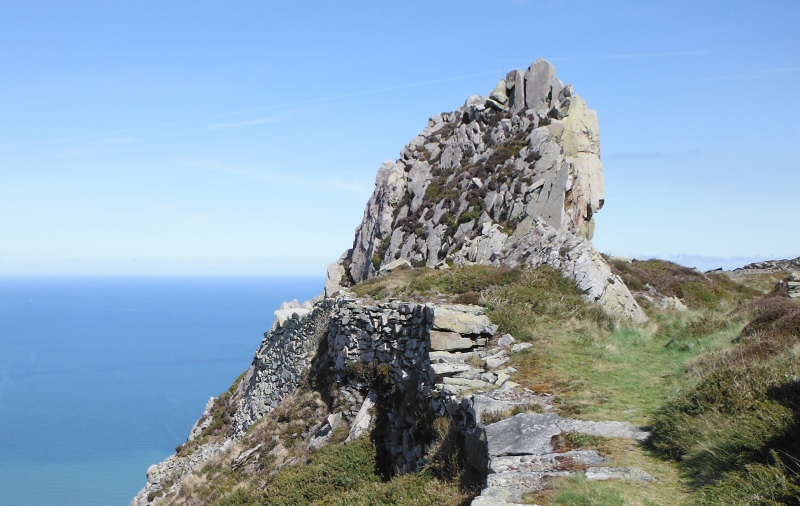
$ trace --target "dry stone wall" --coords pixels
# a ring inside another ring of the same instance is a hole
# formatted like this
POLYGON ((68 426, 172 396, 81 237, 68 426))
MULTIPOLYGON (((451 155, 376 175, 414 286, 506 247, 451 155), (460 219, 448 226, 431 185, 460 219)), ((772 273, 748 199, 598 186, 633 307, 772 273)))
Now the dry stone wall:
MULTIPOLYGON (((339 397, 346 402, 336 403, 347 407, 351 399, 365 399, 374 406, 374 418, 362 426, 374 428, 373 437, 378 443, 389 474, 418 471, 424 464, 432 434, 430 430, 434 418, 449 411, 456 413, 458 401, 452 391, 442 388, 441 379, 431 361, 431 350, 470 350, 484 345, 497 329, 478 307, 461 305, 430 305, 393 302, 366 307, 354 300, 339 299, 331 312, 327 338, 327 350, 316 359, 315 370, 324 372, 328 380, 339 388, 339 397)), ((354 426, 365 419, 360 409, 354 418, 350 409, 348 416, 358 420, 354 426)))
MULTIPOLYGON (((549 477, 569 474, 563 468, 564 459, 593 467, 606 462, 593 451, 553 452, 551 437, 567 430, 607 436, 641 439, 647 435, 629 424, 587 422, 564 419, 548 413, 523 413, 512 418, 484 426, 488 414, 506 413, 538 404, 542 410, 550 409, 546 396, 539 396, 509 380, 515 369, 507 364, 511 355, 532 346, 528 343, 517 343, 511 335, 496 336, 498 329, 478 306, 392 302, 366 306, 359 300, 342 297, 317 300, 314 304, 289 304, 276 311, 277 322, 266 334, 251 364, 228 403, 235 407, 229 439, 199 445, 188 455, 175 455, 147 469, 148 482, 131 504, 135 506, 155 505, 164 493, 177 494, 185 476, 241 439, 249 428, 296 390, 303 379, 331 396, 332 411, 325 422, 308 433, 308 448, 318 448, 326 444, 336 428, 347 423, 351 440, 368 432, 376 445, 384 474, 391 475, 419 471, 427 462, 434 435, 432 429, 436 418, 448 417, 461 436, 470 465, 485 476, 485 488, 474 504, 498 504, 519 499, 525 492, 542 487, 549 477)), ((210 422, 215 404, 212 400, 194 427, 188 443, 199 437, 210 422)), ((624 479, 635 471, 597 467, 597 477, 615 473, 624 479)), ((255 447, 244 451, 232 464, 246 459, 261 450, 255 447)))
POLYGON ((239 401, 233 420, 233 434, 236 439, 241 438, 251 426, 279 404, 285 397, 294 393, 304 372, 315 356, 318 344, 327 330, 328 315, 334 302, 330 300, 321 300, 312 306, 291 308, 283 307, 276 312, 276 323, 271 331, 266 333, 250 367, 246 372, 239 386, 239 401))

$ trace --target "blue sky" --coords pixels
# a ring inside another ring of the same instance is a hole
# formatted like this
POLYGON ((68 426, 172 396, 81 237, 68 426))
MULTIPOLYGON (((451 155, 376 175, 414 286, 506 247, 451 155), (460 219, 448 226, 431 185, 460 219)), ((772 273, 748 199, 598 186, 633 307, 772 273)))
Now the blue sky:
POLYGON ((524 68, 538 57, 546 57, 599 115, 607 189, 606 207, 599 213, 595 243, 601 251, 625 256, 677 258, 702 267, 735 266, 750 259, 799 256, 800 126, 800 3, 795 1, 729 2, 470 1, 453 0, 390 2, 164 2, 34 1, 0 3, 0 274, 321 274, 350 245, 382 160, 396 158, 402 146, 418 133, 431 115, 458 108, 470 94, 487 94, 508 69, 524 68))

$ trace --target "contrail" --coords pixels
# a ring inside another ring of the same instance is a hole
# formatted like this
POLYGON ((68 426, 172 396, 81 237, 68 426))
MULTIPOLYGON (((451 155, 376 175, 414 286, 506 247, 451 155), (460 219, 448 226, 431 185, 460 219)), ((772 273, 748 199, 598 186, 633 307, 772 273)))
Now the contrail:
POLYGON ((693 56, 708 54, 709 50, 695 50, 693 51, 660 52, 654 53, 637 53, 609 54, 601 55, 600 58, 611 59, 647 58, 662 57, 693 56))

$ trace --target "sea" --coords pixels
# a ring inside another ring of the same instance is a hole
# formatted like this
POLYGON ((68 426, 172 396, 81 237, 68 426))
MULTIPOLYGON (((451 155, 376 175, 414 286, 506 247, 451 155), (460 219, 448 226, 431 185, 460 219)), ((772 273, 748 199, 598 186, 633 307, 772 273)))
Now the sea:
POLYGON ((282 302, 296 298, 301 302, 322 292, 323 277, 174 277, 152 276, 122 277, 0 277, 0 506, 125 506, 145 484, 147 467, 170 456, 185 439, 210 397, 225 391, 250 364, 254 352, 274 320, 273 312, 282 302))

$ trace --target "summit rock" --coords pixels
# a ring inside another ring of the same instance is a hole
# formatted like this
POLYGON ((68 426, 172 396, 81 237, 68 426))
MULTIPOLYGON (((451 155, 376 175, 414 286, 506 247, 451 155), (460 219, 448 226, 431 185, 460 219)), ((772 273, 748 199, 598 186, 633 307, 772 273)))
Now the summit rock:
POLYGON ((609 313, 641 323, 647 318, 621 279, 615 275, 590 242, 594 232, 594 214, 604 206, 605 198, 597 115, 571 87, 560 82, 551 63, 540 58, 525 71, 515 70, 499 81, 488 97, 473 95, 459 109, 430 118, 426 127, 402 149, 398 160, 384 162, 378 171, 375 187, 356 232, 353 247, 328 269, 325 294, 332 295, 344 287, 375 276, 401 258, 415 266, 437 267, 446 262, 456 265, 483 264, 512 267, 550 265, 576 281, 588 300, 598 303, 609 313))

